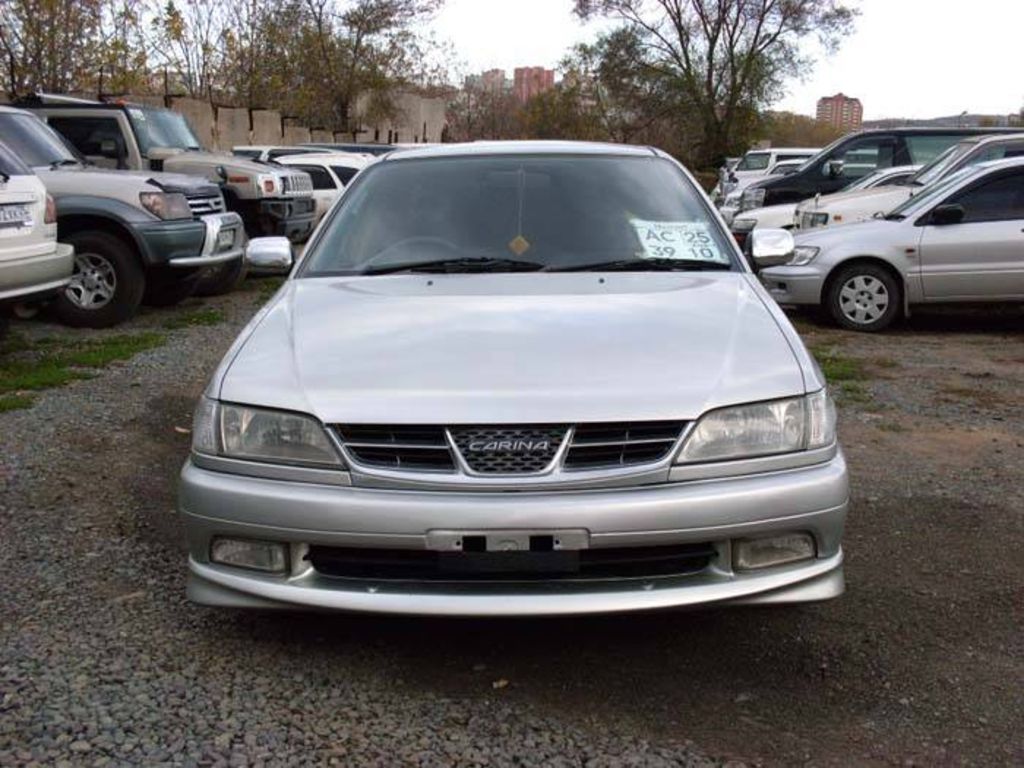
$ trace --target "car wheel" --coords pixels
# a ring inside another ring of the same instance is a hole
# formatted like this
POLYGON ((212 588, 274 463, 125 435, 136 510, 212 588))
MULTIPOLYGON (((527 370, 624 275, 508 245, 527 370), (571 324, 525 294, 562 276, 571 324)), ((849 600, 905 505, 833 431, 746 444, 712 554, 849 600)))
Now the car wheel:
POLYGON ((145 286, 144 272, 132 247, 117 237, 105 232, 77 232, 64 240, 75 248, 75 261, 71 281, 55 302, 55 313, 60 320, 70 326, 100 328, 115 325, 133 316, 140 305, 145 286))
POLYGON ((879 331, 889 326, 896 318, 900 309, 900 287, 892 275, 882 267, 870 264, 856 264, 842 269, 831 282, 826 299, 826 309, 835 322, 846 329, 869 332, 879 331))
POLYGON ((245 278, 247 271, 247 266, 245 258, 238 258, 233 261, 205 269, 202 273, 194 295, 201 296, 215 296, 228 293, 235 289, 245 278))
POLYGON ((193 295, 198 285, 202 274, 201 270, 189 270, 185 271, 168 269, 168 270, 152 272, 147 276, 145 289, 142 300, 143 304, 154 307, 169 307, 174 306, 193 295))

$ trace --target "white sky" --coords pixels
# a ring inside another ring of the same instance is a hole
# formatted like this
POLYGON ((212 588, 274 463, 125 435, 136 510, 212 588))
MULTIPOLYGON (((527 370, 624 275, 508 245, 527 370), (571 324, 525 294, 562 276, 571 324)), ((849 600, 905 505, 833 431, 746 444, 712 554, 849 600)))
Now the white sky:
MULTIPOLYGON (((805 82, 791 82, 788 95, 775 107, 811 115, 818 97, 841 91, 862 100, 866 120, 887 117, 925 118, 964 112, 1002 114, 1018 110, 1024 103, 1024 0, 972 0, 967 4, 951 0, 850 0, 862 10, 855 32, 833 57, 823 57, 810 40, 808 50, 819 55, 814 70, 805 82)), ((430 25, 435 34, 452 42, 466 74, 499 67, 510 73, 515 66, 540 65, 554 68, 570 45, 595 38, 603 24, 581 25, 571 13, 572 0, 449 0, 430 25)))

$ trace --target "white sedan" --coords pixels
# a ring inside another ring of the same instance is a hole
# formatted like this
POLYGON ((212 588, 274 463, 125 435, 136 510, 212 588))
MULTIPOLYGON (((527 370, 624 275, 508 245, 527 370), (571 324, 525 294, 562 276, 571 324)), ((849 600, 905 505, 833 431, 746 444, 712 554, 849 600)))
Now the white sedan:
POLYGON ((358 172, 376 160, 370 155, 341 152, 320 152, 322 153, 279 156, 275 162, 304 171, 311 177, 313 184, 313 193, 316 206, 317 221, 323 218, 348 184, 358 172))

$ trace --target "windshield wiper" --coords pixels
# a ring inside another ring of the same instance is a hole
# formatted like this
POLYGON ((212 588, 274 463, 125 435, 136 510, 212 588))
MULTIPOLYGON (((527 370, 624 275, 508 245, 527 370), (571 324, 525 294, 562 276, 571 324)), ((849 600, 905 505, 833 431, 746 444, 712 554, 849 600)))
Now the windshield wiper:
POLYGON ((514 259, 483 257, 460 257, 454 258, 386 264, 374 267, 372 266, 362 271, 362 275, 378 275, 402 272, 434 272, 439 273, 486 272, 537 271, 544 268, 544 264, 514 259))
POLYGON ((731 270, 731 264, 694 259, 652 258, 635 258, 631 259, 622 259, 550 268, 549 271, 565 272, 580 271, 689 271, 712 270, 731 270))
POLYGON ((906 215, 899 213, 889 213, 881 217, 885 220, 890 221, 901 221, 905 219, 906 215))
POLYGON ((55 160, 50 163, 50 168, 55 169, 66 166, 70 165, 74 165, 76 166, 82 164, 77 160, 66 158, 65 159, 55 160))

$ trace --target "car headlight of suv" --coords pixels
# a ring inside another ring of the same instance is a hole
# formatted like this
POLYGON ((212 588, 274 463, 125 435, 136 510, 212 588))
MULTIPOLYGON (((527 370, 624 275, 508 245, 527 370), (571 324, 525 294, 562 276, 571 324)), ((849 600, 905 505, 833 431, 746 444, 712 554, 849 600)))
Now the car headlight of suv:
POLYGON ((786 266, 801 266, 809 264, 820 253, 820 248, 812 246, 796 246, 793 252, 793 256, 786 266))
POLYGON ((763 207, 765 201, 766 193, 765 189, 761 188, 747 188, 742 195, 741 210, 745 211, 751 209, 763 207))
POLYGON ((258 194, 264 197, 277 197, 282 193, 283 187, 283 183, 280 176, 276 174, 259 174, 256 180, 258 194))
POLYGON ((676 459, 676 463, 697 463, 741 459, 811 450, 830 446, 836 439, 836 418, 834 406, 826 391, 823 389, 806 396, 728 407, 712 411, 702 416, 691 433, 686 439, 676 459))
POLYGON ((310 415, 224 403, 203 397, 196 408, 193 424, 193 450, 200 454, 271 463, 325 467, 340 467, 344 464, 321 424, 310 415))
POLYGON ((193 217, 192 211, 184 194, 178 193, 152 192, 142 192, 139 196, 141 205, 154 216, 164 220, 189 219, 193 217))

